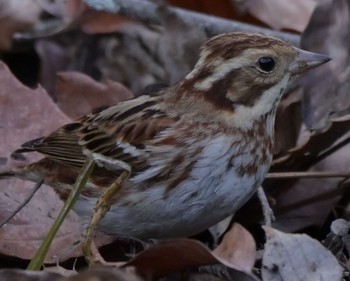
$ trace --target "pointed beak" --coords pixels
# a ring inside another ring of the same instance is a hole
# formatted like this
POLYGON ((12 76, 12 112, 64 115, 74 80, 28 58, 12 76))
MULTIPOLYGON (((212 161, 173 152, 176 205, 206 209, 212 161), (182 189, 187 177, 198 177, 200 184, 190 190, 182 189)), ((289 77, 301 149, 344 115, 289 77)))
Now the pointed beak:
POLYGON ((289 71, 293 74, 298 74, 323 64, 331 60, 331 58, 322 54, 314 53, 302 50, 298 48, 295 48, 297 53, 296 57, 289 67, 289 71))

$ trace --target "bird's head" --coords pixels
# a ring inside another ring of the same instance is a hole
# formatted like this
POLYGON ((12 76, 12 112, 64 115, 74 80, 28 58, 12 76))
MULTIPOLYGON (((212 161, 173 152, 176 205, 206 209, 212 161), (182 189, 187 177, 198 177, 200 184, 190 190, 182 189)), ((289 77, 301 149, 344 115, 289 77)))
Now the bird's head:
POLYGON ((192 72, 188 74, 182 84, 187 93, 191 92, 212 106, 225 111, 228 116, 234 116, 237 124, 241 121, 242 125, 275 110, 287 86, 296 76, 305 71, 320 65, 331 59, 326 56, 301 50, 282 40, 269 36, 255 33, 235 32, 214 37, 203 44, 198 62, 192 72))

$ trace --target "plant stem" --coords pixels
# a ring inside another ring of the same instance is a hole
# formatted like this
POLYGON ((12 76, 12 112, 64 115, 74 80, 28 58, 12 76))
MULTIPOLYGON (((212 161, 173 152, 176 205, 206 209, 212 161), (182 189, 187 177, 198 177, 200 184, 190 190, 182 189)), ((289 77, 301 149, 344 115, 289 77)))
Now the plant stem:
POLYGON ((350 177, 350 171, 323 171, 317 172, 311 171, 313 172, 283 172, 269 173, 266 177, 266 179, 278 179, 297 178, 346 178, 350 177))
POLYGON ((85 163, 74 185, 72 190, 69 195, 61 211, 51 227, 48 233, 45 238, 42 242, 34 257, 28 265, 27 270, 31 270, 36 271, 40 270, 43 264, 45 257, 46 256, 50 246, 61 225, 67 216, 69 212, 78 198, 82 190, 85 186, 87 182, 90 177, 94 167, 94 160, 88 159, 85 163))

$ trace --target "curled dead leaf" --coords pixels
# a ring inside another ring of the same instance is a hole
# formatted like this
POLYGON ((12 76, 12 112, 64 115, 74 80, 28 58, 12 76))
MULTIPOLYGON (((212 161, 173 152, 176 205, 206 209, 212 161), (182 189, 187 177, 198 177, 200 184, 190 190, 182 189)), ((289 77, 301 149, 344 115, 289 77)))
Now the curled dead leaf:
POLYGON ((219 263, 248 275, 249 275, 255 261, 256 254, 254 238, 240 225, 236 224, 226 234, 221 244, 215 250, 211 251, 203 244, 195 240, 189 239, 183 239, 165 240, 160 242, 154 246, 142 252, 123 266, 124 267, 133 266, 141 276, 147 277, 151 276, 155 278, 165 276, 172 273, 195 268, 200 266, 219 263))
POLYGON ((312 164, 316 157, 317 157, 323 152, 331 147, 335 142, 349 131, 350 123, 350 114, 342 117, 337 118, 330 120, 326 126, 316 132, 310 133, 308 137, 303 141, 303 143, 291 149, 285 154, 283 156, 279 157, 273 161, 272 170, 280 170, 283 168, 287 168, 293 170, 297 170, 299 164, 305 165, 303 166, 312 164))
POLYGON ((288 234, 269 227, 263 227, 265 231, 267 240, 265 247, 263 258, 262 274, 263 280, 275 281, 286 280, 284 281, 307 280, 341 280, 343 271, 337 260, 330 251, 325 248, 320 242, 304 234, 288 234))
POLYGON ((234 224, 230 231, 226 233, 222 241, 211 253, 223 264, 229 267, 242 271, 250 272, 255 264, 256 256, 256 247, 254 239, 250 233, 243 227, 239 224, 234 224))

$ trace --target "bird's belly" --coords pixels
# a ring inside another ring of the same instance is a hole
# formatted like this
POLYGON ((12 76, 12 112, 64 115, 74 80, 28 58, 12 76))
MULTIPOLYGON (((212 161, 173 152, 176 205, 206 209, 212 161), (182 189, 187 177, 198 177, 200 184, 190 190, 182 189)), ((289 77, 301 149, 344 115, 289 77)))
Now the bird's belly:
MULTIPOLYGON (((121 200, 117 204, 113 205, 99 225, 100 230, 106 233, 122 236, 140 238, 140 239, 182 237, 193 235, 206 229, 232 214, 248 200, 262 181, 268 169, 268 165, 264 165, 259 168, 254 176, 246 174, 239 176, 236 171, 232 168, 223 173, 218 171, 224 167, 208 165, 196 168, 188 179, 171 190, 166 191, 165 187, 161 185, 144 190, 139 190, 128 195, 121 200)), ((97 200, 82 197, 77 203, 75 210, 82 216, 86 224, 97 200)))

